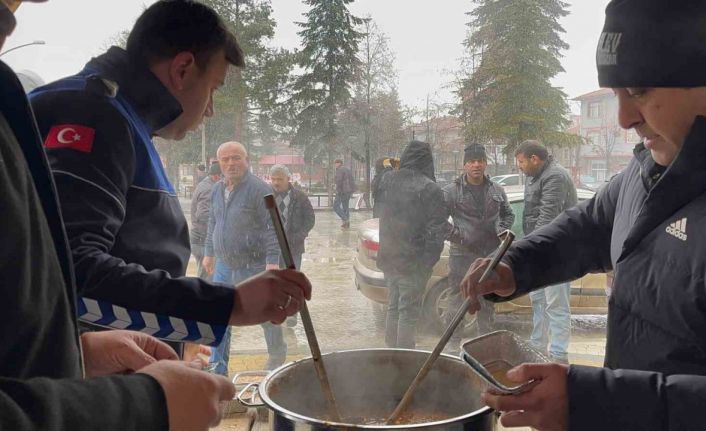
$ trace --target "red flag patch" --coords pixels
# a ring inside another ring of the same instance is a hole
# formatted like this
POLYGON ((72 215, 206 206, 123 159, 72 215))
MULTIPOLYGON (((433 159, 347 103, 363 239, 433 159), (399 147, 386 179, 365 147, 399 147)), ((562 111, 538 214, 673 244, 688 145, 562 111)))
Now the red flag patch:
POLYGON ((95 129, 83 126, 71 124, 64 124, 52 126, 45 141, 45 147, 49 149, 72 149, 87 153, 91 153, 95 135, 95 129))

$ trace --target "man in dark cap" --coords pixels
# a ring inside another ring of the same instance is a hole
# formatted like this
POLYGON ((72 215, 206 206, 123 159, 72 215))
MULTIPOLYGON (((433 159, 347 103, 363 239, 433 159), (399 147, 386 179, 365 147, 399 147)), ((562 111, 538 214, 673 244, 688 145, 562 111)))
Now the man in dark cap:
POLYGON ((209 167, 208 175, 199 182, 193 194, 191 204, 191 219, 192 221, 190 234, 191 244, 191 251, 197 263, 197 273, 198 277, 209 281, 211 277, 203 266, 203 261, 206 238, 207 234, 211 200, 213 186, 220 180, 221 174, 220 164, 214 163, 209 167))
POLYGON ((429 143, 412 141, 405 148, 401 157, 400 169, 386 174, 381 181, 379 194, 383 204, 380 216, 380 245, 377 262, 379 268, 384 272, 389 294, 385 341, 387 347, 414 348, 417 322, 421 313, 421 300, 434 265, 438 262, 443 246, 447 223, 447 216, 443 200, 443 193, 435 181, 432 152, 429 143))
MULTIPOLYGON (((504 426, 531 426, 540 430, 702 430, 706 421, 706 287, 706 238, 702 227, 706 222, 706 25, 706 7, 702 1, 613 0, 607 7, 605 26, 598 45, 597 60, 600 86, 612 88, 619 100, 619 124, 626 129, 634 129, 644 141, 635 148, 633 161, 592 199, 564 212, 553 222, 514 244, 496 271, 496 277, 480 286, 477 282, 487 260, 475 261, 463 283, 464 293, 474 300, 480 295, 497 300, 507 300, 549 284, 580 277, 589 272, 614 271, 615 277, 609 305, 605 368, 543 364, 525 364, 507 373, 512 381, 538 380, 531 390, 516 396, 483 395, 487 404, 503 413, 501 420, 504 426)), ((471 309, 479 309, 476 300, 471 309)))
MULTIPOLYGON (((466 272, 474 260, 489 255, 499 244, 498 233, 512 227, 515 217, 503 188, 486 177, 487 160, 485 148, 478 144, 472 144, 464 149, 464 174, 443 188, 446 206, 453 221, 453 229, 450 236, 449 269, 448 284, 453 294, 445 317, 449 324, 461 302, 459 286, 466 272)), ((481 308, 477 315, 477 333, 482 334, 491 332, 494 318, 494 304, 481 299, 481 308)), ((457 330, 449 345, 453 349, 458 348, 461 330, 457 330)))

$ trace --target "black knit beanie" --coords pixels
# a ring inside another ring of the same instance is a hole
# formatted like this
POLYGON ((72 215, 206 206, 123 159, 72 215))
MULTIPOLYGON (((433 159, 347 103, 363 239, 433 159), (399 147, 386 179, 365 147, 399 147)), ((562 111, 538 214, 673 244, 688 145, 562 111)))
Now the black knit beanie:
POLYGON ((706 86, 706 2, 699 0, 611 0, 606 9, 606 18, 602 34, 599 39, 596 57, 600 87, 622 88, 627 87, 689 87, 706 86))
POLYGON ((464 153, 463 164, 465 165, 468 161, 473 160, 487 160, 486 151, 484 146, 479 144, 471 144, 464 149, 464 153))

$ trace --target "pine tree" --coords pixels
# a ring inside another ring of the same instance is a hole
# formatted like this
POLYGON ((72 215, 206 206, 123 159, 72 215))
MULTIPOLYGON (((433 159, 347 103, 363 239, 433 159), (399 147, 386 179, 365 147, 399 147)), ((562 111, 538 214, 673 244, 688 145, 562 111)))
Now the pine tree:
POLYGON ((472 0, 476 7, 470 14, 469 36, 465 42, 467 53, 465 64, 470 70, 460 82, 458 93, 461 101, 456 111, 461 116, 465 126, 466 138, 474 142, 504 144, 507 153, 511 154, 519 143, 527 139, 539 139, 550 145, 560 145, 572 141, 561 133, 568 123, 568 107, 565 95, 562 90, 551 85, 550 80, 563 70, 560 62, 561 52, 569 47, 560 37, 564 31, 558 20, 568 14, 566 3, 560 0, 472 0))
POLYGON ((366 17, 361 27, 362 37, 358 56, 361 64, 360 73, 355 83, 353 98, 347 109, 340 116, 341 128, 347 146, 365 162, 366 170, 366 191, 370 190, 370 167, 373 159, 383 154, 389 156, 390 149, 401 148, 404 138, 402 114, 397 89, 397 75, 394 64, 395 57, 389 46, 389 39, 378 27, 371 17, 366 17))
POLYGON ((276 25, 272 13, 271 0, 201 0, 217 12, 235 34, 246 56, 246 67, 242 69, 235 67, 230 68, 224 85, 215 97, 214 104, 216 114, 208 123, 207 131, 208 139, 213 145, 228 140, 237 140, 247 146, 249 152, 267 151, 279 135, 283 120, 280 115, 281 105, 284 101, 289 77, 294 61, 292 53, 286 50, 269 47, 268 42, 273 38, 276 25))
POLYGON ((352 15, 346 6, 354 0, 304 0, 311 7, 304 15, 307 21, 296 23, 302 28, 298 33, 301 39, 303 48, 298 55, 298 65, 304 72, 295 81, 292 102, 297 108, 295 143, 304 147, 305 157, 310 162, 324 159, 328 161, 328 166, 333 169, 333 155, 341 150, 338 126, 338 115, 351 100, 351 89, 360 72, 360 62, 357 56, 359 41, 363 35, 355 29, 364 21, 352 15))

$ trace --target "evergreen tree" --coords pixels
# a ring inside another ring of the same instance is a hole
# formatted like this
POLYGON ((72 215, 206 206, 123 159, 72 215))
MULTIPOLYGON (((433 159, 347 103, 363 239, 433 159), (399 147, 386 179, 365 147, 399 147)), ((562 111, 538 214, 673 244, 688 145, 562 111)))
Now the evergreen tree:
POLYGON ((397 75, 394 64, 395 57, 389 46, 387 37, 370 17, 366 17, 361 27, 362 37, 360 44, 359 58, 361 63, 361 71, 355 83, 353 99, 340 116, 341 131, 347 148, 354 152, 359 160, 364 161, 367 173, 365 190, 369 190, 370 174, 370 166, 373 160, 383 156, 395 155, 404 144, 404 120, 397 90, 397 75))
POLYGON ((346 6, 354 0, 303 0, 311 8, 304 14, 307 22, 297 22, 301 29, 298 33, 301 38, 303 47, 298 56, 298 65, 304 71, 296 80, 293 86, 292 104, 297 109, 295 143, 304 147, 305 157, 310 163, 322 159, 327 160, 329 168, 333 169, 333 155, 342 150, 338 125, 338 116, 351 100, 351 89, 360 72, 360 62, 357 56, 362 34, 356 30, 356 26, 362 24, 363 20, 352 15, 346 6))
POLYGON ((242 69, 230 67, 225 83, 214 99, 215 116, 207 122, 207 138, 210 143, 209 154, 213 154, 216 145, 227 140, 236 140, 242 142, 253 155, 269 150, 284 126, 284 120, 281 116, 282 104, 285 99, 288 80, 294 61, 293 54, 286 50, 269 47, 268 44, 273 37, 276 24, 272 15, 271 0, 201 0, 206 4, 216 10, 236 36, 245 54, 246 67, 242 69))
POLYGON ((511 154, 519 143, 527 139, 539 139, 550 145, 559 145, 574 142, 562 133, 567 124, 568 107, 565 95, 562 90, 551 85, 550 80, 563 70, 560 62, 561 52, 569 47, 560 37, 564 31, 558 20, 567 15, 567 4, 560 0, 472 0, 476 7, 470 14, 469 35, 465 42, 467 57, 464 65, 470 69, 467 75, 460 80, 458 92, 461 101, 456 110, 463 120, 467 139, 475 142, 505 144, 507 153, 511 154))

